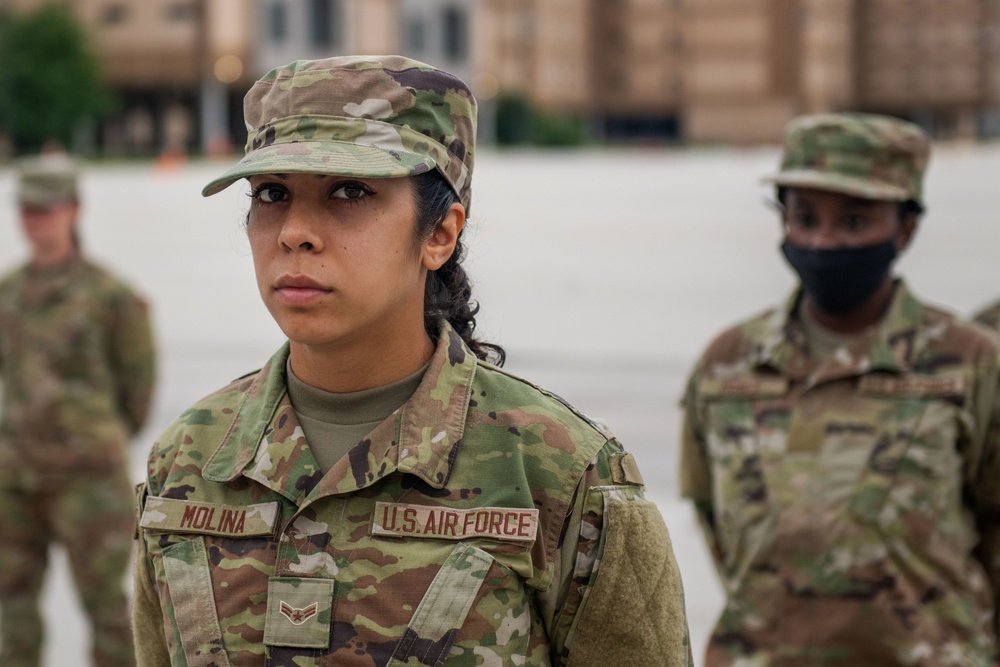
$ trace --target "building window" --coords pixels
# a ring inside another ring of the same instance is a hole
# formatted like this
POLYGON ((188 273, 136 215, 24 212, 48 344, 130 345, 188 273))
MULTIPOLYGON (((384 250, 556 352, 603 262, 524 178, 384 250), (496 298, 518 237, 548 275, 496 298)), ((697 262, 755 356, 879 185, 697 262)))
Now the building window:
POLYGON ((338 0, 309 0, 309 31, 311 46, 319 48, 338 48, 340 41, 340 4, 338 0))
POLYGON ((405 31, 405 41, 407 50, 413 52, 422 52, 426 47, 426 27, 424 21, 420 18, 414 17, 407 20, 405 31))
POLYGON ((104 7, 100 14, 100 22, 105 25, 117 25, 123 23, 127 17, 127 9, 124 5, 118 4, 111 4, 104 7))
POLYGON ((193 21, 196 17, 196 10, 194 5, 189 2, 179 2, 170 4, 166 9, 166 16, 168 20, 176 22, 193 21))
POLYGON ((452 60, 462 60, 466 58, 468 53, 467 26, 466 13, 452 6, 444 11, 444 20, 443 43, 445 56, 452 60))
POLYGON ((273 2, 269 8, 269 15, 268 28, 270 40, 277 44, 283 43, 286 37, 287 32, 286 19, 286 6, 281 2, 273 2))

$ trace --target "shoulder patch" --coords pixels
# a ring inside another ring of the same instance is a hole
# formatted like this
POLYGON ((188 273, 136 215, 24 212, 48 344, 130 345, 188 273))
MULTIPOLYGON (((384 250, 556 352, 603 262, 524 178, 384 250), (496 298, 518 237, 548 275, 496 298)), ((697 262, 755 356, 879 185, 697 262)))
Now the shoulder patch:
POLYGON ((480 537, 517 542, 534 542, 537 532, 539 510, 532 508, 485 507, 466 509, 403 503, 376 502, 369 533, 374 536, 458 540, 480 537))
POLYGON ((147 496, 139 524, 140 528, 148 531, 193 533, 232 537, 268 536, 274 534, 279 514, 277 502, 248 505, 225 505, 147 496))
POLYGON ((913 397, 958 397, 964 395, 966 386, 965 377, 961 375, 947 375, 937 376, 915 375, 892 376, 882 375, 867 375, 860 379, 859 390, 863 393, 877 395, 913 397))
POLYGON ((736 376, 728 378, 701 378, 698 382, 697 390, 704 398, 740 398, 777 397, 786 394, 789 388, 789 381, 784 377, 736 376))
POLYGON ((645 486, 637 464, 631 452, 622 452, 611 455, 610 460, 612 481, 616 484, 628 484, 638 486, 645 486))

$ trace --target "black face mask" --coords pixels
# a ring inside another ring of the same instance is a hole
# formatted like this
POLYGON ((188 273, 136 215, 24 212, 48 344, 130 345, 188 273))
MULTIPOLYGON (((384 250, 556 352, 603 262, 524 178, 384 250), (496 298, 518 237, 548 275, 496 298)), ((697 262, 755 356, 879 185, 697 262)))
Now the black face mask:
POLYGON ((800 278, 804 290, 825 313, 836 314, 849 313, 864 303, 883 283, 897 254, 895 239, 863 247, 826 250, 814 250, 791 244, 786 238, 781 247, 784 256, 800 278))

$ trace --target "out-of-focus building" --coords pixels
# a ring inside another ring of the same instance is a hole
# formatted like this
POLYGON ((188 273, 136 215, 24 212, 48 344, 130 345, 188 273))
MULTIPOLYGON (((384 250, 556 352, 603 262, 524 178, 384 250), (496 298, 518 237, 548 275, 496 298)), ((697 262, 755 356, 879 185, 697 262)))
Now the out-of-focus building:
POLYGON ((881 112, 916 120, 937 136, 997 135, 1000 104, 1000 5, 994 0, 722 0, 687 0, 687 57, 684 122, 686 138, 691 141, 756 142, 778 140, 783 124, 797 113, 850 110, 881 112))
POLYGON ((525 95, 541 110, 579 114, 591 120, 596 134, 610 138, 649 136, 661 138, 677 137, 679 130, 677 120, 681 109, 683 61, 682 10, 681 0, 482 0, 479 67, 494 78, 502 92, 525 95))
MULTIPOLYGON (((102 152, 117 154, 238 150, 247 137, 242 115, 242 98, 254 81, 269 70, 297 59, 310 59, 350 53, 404 53, 450 70, 466 79, 474 79, 474 10, 479 0, 61 0, 81 21, 90 34, 107 84, 117 98, 117 110, 93 131, 102 152)), ((0 10, 29 11, 53 0, 0 0, 0 10)))
MULTIPOLYGON (((270 69, 297 59, 352 53, 399 53, 443 67, 469 82, 480 101, 481 140, 490 141, 495 101, 503 93, 522 97, 538 110, 584 117, 594 137, 613 141, 666 140, 748 143, 778 141, 786 121, 799 113, 846 110, 883 112, 913 119, 940 136, 1000 135, 1000 0, 60 0, 77 13, 91 33, 108 83, 121 104, 94 132, 104 152, 134 154, 177 151, 238 149, 247 136, 242 119, 242 96, 255 79, 270 69)), ((0 0, 0 9, 26 10, 52 0, 0 0)))

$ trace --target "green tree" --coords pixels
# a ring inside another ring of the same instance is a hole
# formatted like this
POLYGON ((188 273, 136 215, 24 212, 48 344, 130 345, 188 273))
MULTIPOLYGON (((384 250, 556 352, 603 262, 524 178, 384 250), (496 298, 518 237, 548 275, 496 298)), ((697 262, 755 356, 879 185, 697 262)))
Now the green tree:
POLYGON ((90 47, 86 33, 69 11, 57 5, 50 4, 28 13, 0 12, 0 134, 6 134, 19 152, 36 150, 47 141, 55 139, 66 145, 71 144, 74 132, 85 120, 98 116, 108 105, 108 96, 101 84, 98 60, 90 47))

